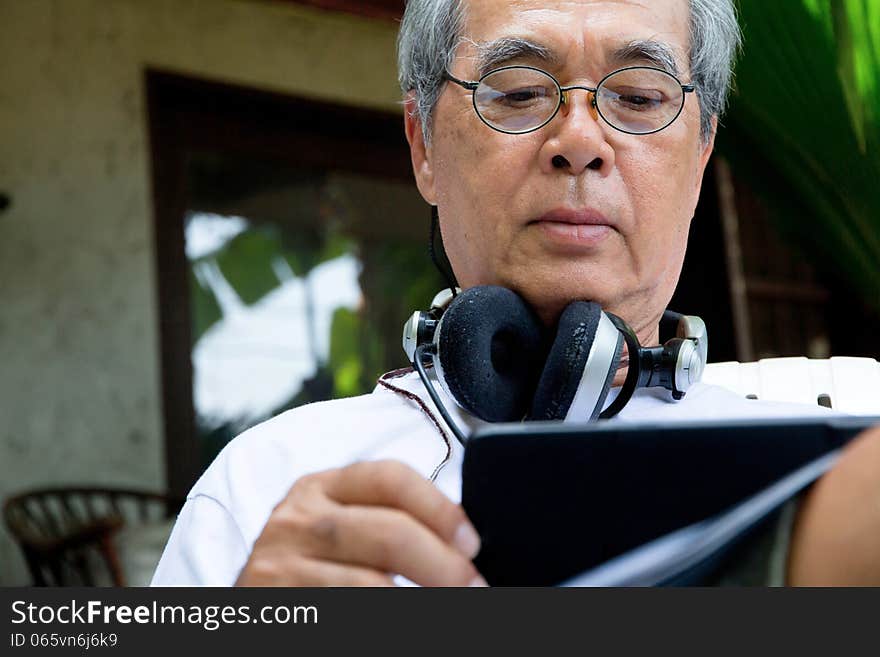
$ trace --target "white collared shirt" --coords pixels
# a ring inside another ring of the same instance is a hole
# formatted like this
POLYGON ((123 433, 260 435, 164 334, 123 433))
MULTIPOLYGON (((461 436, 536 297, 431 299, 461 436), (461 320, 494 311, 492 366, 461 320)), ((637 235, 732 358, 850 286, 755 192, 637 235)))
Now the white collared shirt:
MULTIPOLYGON (((247 431, 230 442, 192 488, 181 511, 152 580, 153 585, 187 586, 192 585, 227 586, 233 585, 275 506, 285 497, 295 481, 304 475, 361 461, 392 459, 405 463, 430 480, 455 503, 461 502, 461 467, 464 449, 443 424, 416 373, 386 375, 371 394, 307 405, 288 411, 247 431), (411 397, 420 399, 424 408, 411 397)), ((671 402, 668 392, 658 389, 638 389, 622 412, 610 422, 708 420, 818 416, 830 411, 818 406, 746 400, 721 387, 697 383, 680 402, 671 402)), ((438 391, 450 413, 466 434, 482 422, 464 416, 438 385, 438 391)))

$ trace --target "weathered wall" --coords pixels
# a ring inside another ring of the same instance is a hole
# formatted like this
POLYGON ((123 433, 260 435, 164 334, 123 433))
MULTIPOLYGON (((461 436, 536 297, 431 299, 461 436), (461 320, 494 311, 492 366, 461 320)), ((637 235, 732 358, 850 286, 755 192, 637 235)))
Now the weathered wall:
MULTIPOLYGON (((394 58, 395 25, 272 2, 221 0, 0 0, 0 190, 12 196, 12 207, 0 216, 0 497, 32 486, 77 483, 115 484, 159 488, 164 484, 159 380, 157 317, 144 74, 147 66, 262 88, 391 110, 398 108, 394 58)), ((3 529, 0 533, 0 586, 28 582, 21 557, 3 529)))

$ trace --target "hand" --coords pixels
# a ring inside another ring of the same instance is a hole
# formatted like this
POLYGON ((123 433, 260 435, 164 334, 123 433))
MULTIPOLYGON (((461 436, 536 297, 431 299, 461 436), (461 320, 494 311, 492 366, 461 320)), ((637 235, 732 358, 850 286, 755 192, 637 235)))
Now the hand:
POLYGON ((857 437, 845 450, 831 471, 813 486, 801 505, 792 536, 788 567, 788 583, 794 585, 819 586, 843 585, 854 586, 880 586, 880 426, 857 437))
POLYGON ((462 509, 411 468, 395 461, 357 463, 344 468, 320 472, 300 478, 273 511, 236 583, 241 586, 393 586, 392 574, 399 574, 422 586, 477 586, 486 584, 470 561, 479 550, 479 538, 462 509))

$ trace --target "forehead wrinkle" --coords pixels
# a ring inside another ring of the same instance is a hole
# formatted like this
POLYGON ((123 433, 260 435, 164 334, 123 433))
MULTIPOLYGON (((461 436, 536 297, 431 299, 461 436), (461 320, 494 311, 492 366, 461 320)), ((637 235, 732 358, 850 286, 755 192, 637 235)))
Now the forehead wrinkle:
POLYGON ((595 67, 594 75, 601 77, 615 69, 642 62, 666 71, 680 78, 689 72, 689 26, 686 19, 690 12, 688 0, 670 0, 670 7, 655 0, 537 0, 465 0, 468 18, 464 34, 459 43, 466 42, 471 46, 468 58, 482 75, 496 68, 515 62, 516 58, 534 59, 537 66, 551 72, 571 67, 573 72, 580 72, 580 66, 568 61, 571 55, 581 56, 571 39, 583 43, 578 26, 580 21, 561 23, 557 15, 571 8, 587 12, 577 14, 589 20, 580 27, 598 37, 588 52, 588 62, 595 67), (609 17, 605 7, 614 4, 639 12, 632 22, 615 19, 621 29, 605 30, 609 17), (676 33, 673 41, 658 37, 657 28, 676 33), (605 38, 592 30, 590 23, 597 22, 605 38), (673 28, 665 19, 674 15, 677 27, 673 28), (678 43, 679 26, 682 30, 683 43, 678 43), (683 24, 678 14, 685 18, 683 24))

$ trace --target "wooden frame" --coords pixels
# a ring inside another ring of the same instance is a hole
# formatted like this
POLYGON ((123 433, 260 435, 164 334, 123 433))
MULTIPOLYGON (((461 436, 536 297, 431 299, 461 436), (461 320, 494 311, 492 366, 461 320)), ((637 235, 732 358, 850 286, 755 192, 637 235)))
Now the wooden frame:
POLYGON ((391 20, 397 20, 403 15, 404 7, 404 0, 283 0, 287 2, 293 2, 334 11, 339 11, 369 17, 391 20))
POLYGON ((152 169, 164 438, 167 482, 170 496, 185 496, 202 471, 200 447, 196 439, 192 386, 190 301, 187 283, 188 269, 184 246, 183 220, 187 207, 187 161, 194 152, 215 151, 276 161, 286 165, 338 170, 412 181, 412 172, 400 115, 331 104, 187 77, 149 69, 146 75, 152 169))

